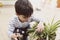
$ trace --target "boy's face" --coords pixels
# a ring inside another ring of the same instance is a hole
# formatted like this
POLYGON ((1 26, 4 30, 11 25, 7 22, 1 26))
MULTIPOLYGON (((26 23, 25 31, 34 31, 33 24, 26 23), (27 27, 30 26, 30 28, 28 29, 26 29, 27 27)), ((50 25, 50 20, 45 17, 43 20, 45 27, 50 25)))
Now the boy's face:
POLYGON ((18 19, 19 18, 21 22, 27 22, 30 17, 26 17, 23 15, 18 15, 18 19))

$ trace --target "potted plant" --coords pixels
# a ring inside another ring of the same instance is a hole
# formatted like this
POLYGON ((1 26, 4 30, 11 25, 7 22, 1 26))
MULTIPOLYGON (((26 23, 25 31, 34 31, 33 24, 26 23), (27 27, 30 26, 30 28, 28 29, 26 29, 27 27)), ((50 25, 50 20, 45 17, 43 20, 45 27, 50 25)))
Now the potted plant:
POLYGON ((60 25, 60 20, 59 20, 55 22, 53 22, 54 20, 53 18, 52 22, 47 24, 48 23, 43 23, 45 27, 43 31, 44 32, 37 33, 39 32, 34 31, 36 30, 36 26, 38 25, 38 22, 35 22, 35 23, 30 30, 29 28, 27 32, 29 33, 29 38, 30 36, 29 40, 55 40, 56 34, 57 33, 55 33, 58 27, 60 27, 59 23, 60 25))

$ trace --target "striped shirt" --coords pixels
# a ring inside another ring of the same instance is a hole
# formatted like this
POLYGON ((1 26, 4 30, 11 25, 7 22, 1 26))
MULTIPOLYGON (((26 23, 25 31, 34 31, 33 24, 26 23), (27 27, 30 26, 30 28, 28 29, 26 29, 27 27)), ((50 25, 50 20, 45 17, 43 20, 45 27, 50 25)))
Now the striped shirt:
POLYGON ((29 18, 27 22, 22 23, 18 18, 18 16, 15 16, 11 18, 10 19, 8 26, 8 36, 11 37, 11 35, 12 35, 15 28, 16 27, 20 28, 21 27, 27 27, 31 21, 35 21, 40 22, 43 20, 37 18, 31 17, 29 18))

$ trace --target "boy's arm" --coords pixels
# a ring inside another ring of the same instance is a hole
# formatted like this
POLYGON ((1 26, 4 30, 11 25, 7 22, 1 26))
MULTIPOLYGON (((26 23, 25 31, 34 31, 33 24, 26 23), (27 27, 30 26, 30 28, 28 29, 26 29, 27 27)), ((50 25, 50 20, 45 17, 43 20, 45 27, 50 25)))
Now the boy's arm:
POLYGON ((39 22, 43 22, 43 19, 41 18, 37 18, 32 16, 31 19, 33 21, 39 22))
POLYGON ((14 24, 13 20, 10 20, 9 24, 8 25, 8 35, 10 38, 13 33, 14 29, 14 24))
POLYGON ((32 21, 34 21, 39 22, 39 23, 36 30, 39 32, 42 32, 44 30, 44 26, 43 23, 44 23, 43 19, 39 18, 32 17, 32 19, 31 17, 32 21))

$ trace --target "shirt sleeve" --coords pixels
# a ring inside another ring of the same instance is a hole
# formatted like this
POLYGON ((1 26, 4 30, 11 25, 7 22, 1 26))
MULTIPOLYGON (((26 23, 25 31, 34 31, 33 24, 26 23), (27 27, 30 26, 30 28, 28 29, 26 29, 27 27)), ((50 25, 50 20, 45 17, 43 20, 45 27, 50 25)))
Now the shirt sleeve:
POLYGON ((31 19, 31 21, 42 22, 44 22, 44 19, 42 18, 37 18, 32 16, 31 19))
POLYGON ((8 24, 8 35, 10 38, 13 33, 15 27, 14 26, 14 20, 10 20, 8 24))

